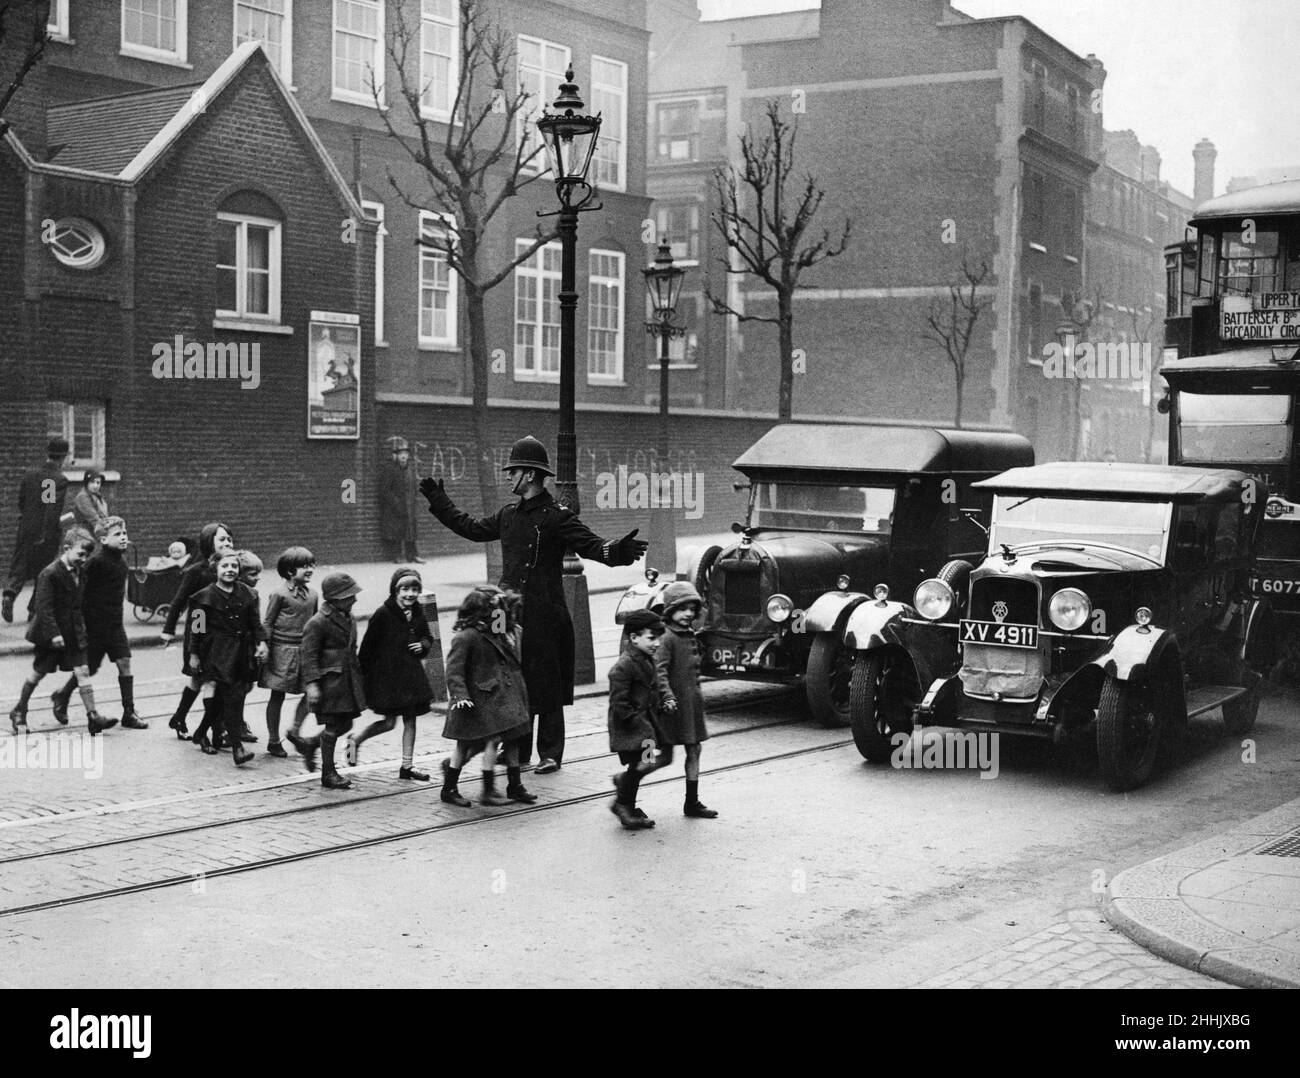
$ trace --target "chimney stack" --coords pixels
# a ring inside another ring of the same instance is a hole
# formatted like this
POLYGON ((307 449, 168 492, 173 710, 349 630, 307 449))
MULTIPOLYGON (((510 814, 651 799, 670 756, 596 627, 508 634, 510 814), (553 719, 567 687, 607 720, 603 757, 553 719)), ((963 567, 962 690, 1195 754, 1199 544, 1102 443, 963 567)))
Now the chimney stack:
POLYGON ((1215 182, 1214 177, 1217 150, 1210 140, 1204 138, 1195 145, 1193 152, 1195 167, 1194 192, 1194 201, 1197 206, 1214 197, 1215 182))

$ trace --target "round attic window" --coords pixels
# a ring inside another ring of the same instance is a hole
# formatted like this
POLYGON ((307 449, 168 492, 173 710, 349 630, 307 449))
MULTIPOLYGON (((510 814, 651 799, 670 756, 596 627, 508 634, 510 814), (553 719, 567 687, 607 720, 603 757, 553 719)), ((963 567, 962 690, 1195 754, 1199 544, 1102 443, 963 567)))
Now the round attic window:
POLYGON ((97 226, 82 218, 69 217, 56 220, 48 244, 51 252, 60 263, 73 269, 89 269, 101 264, 106 254, 107 248, 103 233, 97 226))

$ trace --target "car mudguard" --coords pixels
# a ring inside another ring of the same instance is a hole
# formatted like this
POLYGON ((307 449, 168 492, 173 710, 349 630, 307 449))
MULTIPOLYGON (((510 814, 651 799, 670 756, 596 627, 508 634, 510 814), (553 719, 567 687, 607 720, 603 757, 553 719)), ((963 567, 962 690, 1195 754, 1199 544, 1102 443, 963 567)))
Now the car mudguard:
POLYGON ((662 601, 662 592, 672 580, 662 578, 657 582, 652 584, 648 582, 640 582, 628 588, 619 599, 615 613, 615 623, 622 625, 632 611, 648 609, 662 601))
POLYGON ((901 618, 909 614, 916 616, 911 607, 901 602, 873 600, 861 603, 853 608, 844 627, 843 642, 849 650, 866 651, 889 645, 905 646, 901 618))
POLYGON ((1177 638, 1172 631, 1153 627, 1144 628, 1135 625, 1127 627, 1114 637, 1105 652, 1092 661, 1092 665, 1100 666, 1104 673, 1123 681, 1133 680, 1145 676, 1147 669, 1160 663, 1164 656, 1171 653, 1181 663, 1177 638))
POLYGON ((822 595, 815 600, 804 613, 802 623, 804 632, 829 632, 835 629, 846 611, 869 599, 864 593, 835 590, 822 595))

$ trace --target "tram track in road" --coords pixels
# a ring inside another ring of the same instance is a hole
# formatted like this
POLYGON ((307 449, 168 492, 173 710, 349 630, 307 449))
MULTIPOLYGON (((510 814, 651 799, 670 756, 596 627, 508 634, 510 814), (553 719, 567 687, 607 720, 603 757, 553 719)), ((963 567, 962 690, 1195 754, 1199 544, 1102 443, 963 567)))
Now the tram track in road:
MULTIPOLYGON (((532 805, 521 805, 473 814, 428 798, 436 783, 395 792, 426 796, 423 801, 408 796, 388 804, 420 815, 412 827, 391 816, 368 813, 369 821, 352 820, 324 834, 289 826, 302 823, 316 807, 364 810, 390 793, 294 808, 263 816, 213 823, 168 834, 136 836, 100 846, 67 848, 39 858, 18 858, 23 864, 8 863, 0 881, 0 918, 34 913, 225 877, 431 835, 611 798, 609 753, 568 760, 550 789, 561 795, 532 805), (196 837, 209 840, 201 849, 187 850, 183 845, 196 837), (276 831, 261 826, 273 815, 276 831), (37 893, 46 896, 36 901, 22 901, 37 893), (283 850, 266 849, 279 843, 283 850), (67 861, 51 860, 61 854, 67 861)), ((715 734, 710 744, 734 734, 753 734, 761 743, 743 748, 739 741, 724 742, 717 754, 732 757, 702 771, 710 777, 844 748, 852 742, 798 722, 784 721, 761 723, 715 734), (773 729, 791 727, 806 744, 791 748, 771 736, 773 729)), ((679 774, 647 779, 642 790, 680 782, 679 774)))
MULTIPOLYGON (((311 812, 345 808, 400 796, 418 795, 430 789, 441 789, 440 782, 414 784, 404 783, 396 788, 367 793, 353 793, 307 804, 189 823, 181 826, 0 857, 0 866, 79 853, 154 839, 161 839, 311 812)), ((240 796, 302 786, 314 789, 318 781, 316 774, 299 773, 276 782, 203 791, 183 796, 190 802, 211 800, 219 796, 240 796)), ((801 725, 807 720, 802 717, 758 722, 735 728, 714 730, 711 740, 777 727, 801 725)), ((785 692, 712 706, 709 713, 715 715, 781 700, 785 692)), ((137 806, 112 806, 124 813, 140 809, 164 809, 177 804, 176 800, 163 799, 137 806)), ((597 753, 569 758, 565 766, 570 767, 610 757, 608 750, 597 753)), ((66 822, 67 817, 36 817, 24 822, 36 826, 66 822)), ((570 743, 589 737, 605 737, 605 731, 590 731, 570 736, 570 743)), ((110 814, 104 810, 93 810, 73 817, 77 819, 92 819, 110 814)), ((367 770, 390 766, 387 762, 365 765, 367 770)), ((344 769, 348 774, 357 774, 352 769, 344 769)))

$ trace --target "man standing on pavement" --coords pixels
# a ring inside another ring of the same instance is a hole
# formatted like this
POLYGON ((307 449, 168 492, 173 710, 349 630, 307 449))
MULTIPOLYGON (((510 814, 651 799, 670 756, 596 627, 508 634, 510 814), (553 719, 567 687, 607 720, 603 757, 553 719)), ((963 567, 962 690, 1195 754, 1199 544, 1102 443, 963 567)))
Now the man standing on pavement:
MULTIPOLYGON (((20 483, 18 501, 19 518, 17 534, 8 580, 0 598, 0 614, 5 622, 12 622, 15 600, 27 581, 35 581, 41 571, 58 557, 62 529, 60 523, 68 481, 63 473, 69 450, 69 443, 61 436, 48 441, 46 462, 25 472, 20 483)), ((28 604, 28 619, 32 617, 34 593, 28 604)))
POLYGON ((398 564, 419 563, 424 561, 416 555, 416 482, 415 467, 410 461, 409 444, 405 438, 395 436, 387 440, 393 456, 391 461, 384 465, 381 475, 380 496, 380 530, 386 556, 398 564))
MULTIPOLYGON (((575 647, 572 624, 563 592, 562 569, 566 550, 609 566, 631 565, 643 556, 649 544, 636 538, 637 528, 620 540, 604 540, 587 528, 572 510, 557 503, 545 486, 545 477, 554 475, 545 446, 531 435, 515 442, 504 470, 519 501, 505 506, 492 515, 476 518, 457 508, 446 493, 442 480, 422 479, 418 487, 429 501, 430 512, 452 531, 473 542, 501 541, 504 570, 498 586, 522 594, 522 662, 531 716, 537 716, 538 775, 560 770, 565 738, 563 707, 573 703, 575 647)), ((531 759, 531 731, 521 745, 520 764, 531 759)))

